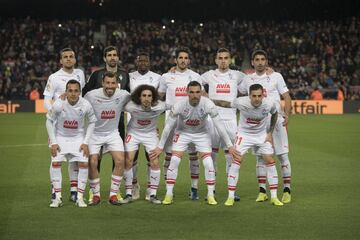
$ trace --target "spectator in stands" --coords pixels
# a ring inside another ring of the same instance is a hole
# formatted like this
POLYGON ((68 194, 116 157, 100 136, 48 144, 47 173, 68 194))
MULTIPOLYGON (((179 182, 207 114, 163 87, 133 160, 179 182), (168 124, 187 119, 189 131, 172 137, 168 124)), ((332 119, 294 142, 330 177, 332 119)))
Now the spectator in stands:
POLYGON ((313 92, 312 91, 310 99, 313 100, 323 100, 323 96, 321 91, 317 88, 315 88, 313 92))
POLYGON ((35 101, 36 100, 40 99, 40 94, 38 90, 38 87, 36 86, 35 85, 29 95, 29 100, 35 101))
POLYGON ((29 92, 28 83, 32 87, 36 82, 39 86, 39 91, 43 92, 46 80, 51 73, 56 71, 59 67, 56 61, 57 51, 65 46, 71 46, 78 54, 77 61, 81 66, 88 77, 92 71, 102 63, 102 54, 104 45, 110 44, 118 47, 121 58, 120 62, 126 71, 134 69, 133 63, 136 52, 140 49, 149 53, 153 59, 151 68, 158 73, 166 72, 171 66, 173 59, 175 48, 178 44, 191 46, 191 51, 195 55, 190 68, 198 72, 202 73, 214 67, 213 54, 219 47, 228 46, 233 54, 232 67, 238 69, 246 70, 249 66, 249 56, 252 51, 257 48, 265 49, 272 57, 269 61, 276 71, 281 71, 286 81, 291 78, 295 81, 288 85, 293 97, 303 99, 310 98, 309 92, 316 87, 321 87, 325 98, 336 99, 337 93, 336 82, 341 81, 346 91, 345 98, 351 99, 351 94, 357 94, 352 89, 360 84, 360 17, 351 17, 344 19, 331 21, 319 20, 301 22, 291 21, 259 21, 239 20, 227 21, 223 20, 209 21, 201 26, 195 22, 185 22, 180 20, 173 24, 167 25, 166 29, 162 29, 162 24, 154 22, 145 22, 137 20, 103 21, 95 19, 85 20, 72 20, 62 21, 60 26, 57 20, 52 21, 27 18, 23 19, 7 19, 0 21, 0 29, 4 32, 13 34, 0 34, 0 42, 5 43, 0 46, 0 78, 2 82, 0 92, 0 98, 11 99, 26 99, 29 92), (99 34, 106 40, 103 44, 98 38, 99 34), (105 31, 100 31, 100 25, 105 25, 105 31), (313 84, 314 79, 318 81, 313 84))

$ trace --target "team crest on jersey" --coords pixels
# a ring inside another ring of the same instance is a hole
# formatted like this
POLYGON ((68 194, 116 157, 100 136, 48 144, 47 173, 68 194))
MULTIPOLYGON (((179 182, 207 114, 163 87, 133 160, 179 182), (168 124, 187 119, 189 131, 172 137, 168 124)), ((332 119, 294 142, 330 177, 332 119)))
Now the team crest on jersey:
POLYGON ((200 117, 203 119, 206 114, 205 115, 205 111, 202 107, 199 111, 200 117))
POLYGON ((71 129, 77 129, 78 127, 78 121, 74 120, 65 120, 63 126, 64 128, 71 129))
POLYGON ((196 126, 200 125, 200 120, 198 119, 190 119, 186 120, 185 124, 191 126, 196 126))
POLYGON ((82 109, 80 109, 79 112, 79 116, 82 117, 83 117, 84 113, 82 109))
POLYGON ((262 115, 264 116, 268 115, 268 111, 265 109, 262 110, 262 115))
POLYGON ((192 77, 190 75, 189 77, 189 81, 192 81, 192 77))
POLYGON ((77 75, 76 76, 78 80, 79 81, 80 81, 80 77, 81 76, 77 75))
POLYGON ((190 108, 186 108, 183 110, 183 114, 186 115, 188 114, 190 110, 188 109, 190 108))
POLYGON ((101 119, 114 119, 115 117, 115 111, 113 110, 103 110, 101 113, 101 119))
POLYGON ((150 82, 153 82, 153 78, 151 77, 149 78, 150 82))
POLYGON ((175 91, 175 95, 176 97, 181 96, 187 96, 187 87, 185 86, 181 87, 176 87, 175 91))
POLYGON ((230 93, 230 84, 226 83, 222 84, 217 84, 216 87, 216 93, 230 93))
POLYGON ((116 104, 119 104, 120 102, 120 98, 116 98, 115 101, 116 104))
POLYGON ((95 101, 101 104, 103 102, 99 99, 98 99, 95 101))

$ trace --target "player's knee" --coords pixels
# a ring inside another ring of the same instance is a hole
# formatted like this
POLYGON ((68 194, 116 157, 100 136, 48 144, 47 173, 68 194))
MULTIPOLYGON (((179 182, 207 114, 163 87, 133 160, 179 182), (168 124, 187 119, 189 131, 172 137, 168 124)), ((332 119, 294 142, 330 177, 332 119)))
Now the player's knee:
POLYGON ((156 170, 160 169, 160 163, 158 158, 150 160, 150 168, 154 170, 156 170))
POLYGON ((266 164, 271 164, 275 163, 275 161, 273 157, 271 156, 273 155, 263 155, 263 158, 266 164))

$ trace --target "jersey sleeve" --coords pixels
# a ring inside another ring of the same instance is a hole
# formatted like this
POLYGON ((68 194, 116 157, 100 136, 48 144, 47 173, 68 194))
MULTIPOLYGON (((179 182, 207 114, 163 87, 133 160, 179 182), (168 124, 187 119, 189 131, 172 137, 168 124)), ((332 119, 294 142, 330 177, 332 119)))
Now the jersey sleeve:
MULTIPOLYGON (((241 85, 244 81, 244 79, 246 75, 246 74, 240 71, 234 71, 236 72, 237 86, 239 93, 240 91, 241 85)), ((244 94, 243 92, 240 93, 244 94)))
POLYGON ((80 77, 80 82, 81 88, 82 90, 85 86, 85 75, 83 71, 81 70, 79 71, 80 77))
POLYGON ((153 107, 152 108, 153 111, 160 112, 165 112, 163 111, 168 110, 171 108, 166 107, 169 105, 165 104, 166 103, 162 101, 158 101, 158 104, 153 107))
POLYGON ((87 116, 89 123, 95 123, 97 120, 96 116, 94 112, 94 110, 90 103, 87 100, 87 105, 86 103, 87 109, 87 116))
POLYGON ((206 106, 207 112, 211 118, 214 118, 219 115, 216 105, 209 99, 205 98, 206 100, 206 106))
POLYGON ((55 88, 54 83, 53 75, 50 75, 47 82, 46 87, 45 87, 43 95, 52 98, 54 97, 55 88))
POLYGON ((271 100, 270 103, 271 108, 270 109, 270 113, 273 114, 277 112, 277 107, 275 106, 277 106, 275 102, 276 101, 271 100))
POLYGON ((124 108, 126 112, 132 113, 133 112, 136 110, 136 105, 131 101, 129 101, 125 106, 125 108, 124 108))
POLYGON ((63 100, 59 99, 57 99, 52 106, 52 108, 48 111, 46 115, 47 119, 52 120, 50 121, 55 121, 61 112, 62 110, 62 106, 64 102, 63 100))
POLYGON ((209 79, 208 81, 209 77, 209 72, 206 72, 200 76, 200 81, 203 86, 208 85, 209 83, 209 79))
POLYGON ((126 90, 121 91, 123 92, 124 102, 125 100, 124 104, 125 104, 130 101, 131 97, 131 94, 126 90))
POLYGON ((281 95, 289 91, 289 89, 288 89, 284 79, 282 75, 279 73, 277 74, 276 75, 277 80, 276 83, 276 87, 278 91, 281 95))
POLYGON ((92 103, 92 91, 91 91, 87 93, 86 93, 84 97, 84 99, 86 99, 91 105, 92 103))
POLYGON ((159 85, 158 92, 165 93, 166 93, 167 88, 166 79, 164 76, 165 75, 162 75, 159 80, 159 85))
POLYGON ((242 105, 241 103, 243 98, 241 97, 237 97, 239 98, 234 99, 232 103, 231 102, 231 107, 234 108, 235 108, 240 110, 242 105))
POLYGON ((161 77, 162 76, 158 74, 154 74, 153 85, 155 88, 156 89, 160 88, 159 87, 161 77))
POLYGON ((248 92, 247 86, 246 82, 247 78, 245 75, 242 79, 242 82, 241 80, 239 84, 238 82, 238 91, 242 94, 246 94, 247 96, 248 92))

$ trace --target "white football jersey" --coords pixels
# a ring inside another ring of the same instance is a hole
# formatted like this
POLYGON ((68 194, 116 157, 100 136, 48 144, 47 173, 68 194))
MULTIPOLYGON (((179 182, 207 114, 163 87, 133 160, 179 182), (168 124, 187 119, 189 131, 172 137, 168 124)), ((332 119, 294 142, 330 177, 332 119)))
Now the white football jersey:
POLYGON ((180 100, 181 101, 176 102, 171 111, 170 116, 171 114, 175 117, 178 117, 178 122, 176 130, 181 132, 182 131, 192 133, 207 132, 207 119, 209 115, 212 118, 216 117, 218 114, 215 104, 209 99, 205 97, 201 97, 198 105, 194 107, 190 105, 188 98, 180 100))
POLYGON ((94 111, 90 103, 86 100, 80 97, 79 100, 75 105, 70 105, 67 100, 63 100, 59 99, 54 102, 52 109, 47 112, 46 117, 54 122, 55 122, 55 135, 65 137, 84 137, 86 132, 85 131, 85 120, 86 118, 88 123, 93 123, 97 121, 94 111))
MULTIPOLYGON (((239 71, 229 69, 227 72, 223 73, 217 69, 208 71, 201 75, 201 81, 203 85, 208 85, 209 87, 208 94, 210 99, 218 100, 222 100, 230 102, 237 98, 238 93, 238 89, 245 75, 245 74, 239 71)), ((236 109, 217 107, 221 119, 227 120, 236 119, 236 109)))
POLYGON ((189 82, 194 81, 198 81, 200 84, 200 75, 197 73, 189 69, 185 70, 187 71, 181 72, 176 71, 175 73, 169 72, 162 75, 160 79, 160 83, 158 91, 166 94, 166 104, 173 106, 178 100, 186 98, 187 100, 187 86, 189 82))
POLYGON ((125 104, 129 101, 130 95, 127 91, 116 88, 114 95, 110 97, 106 96, 103 91, 103 88, 98 88, 87 93, 84 98, 88 100, 93 107, 96 116, 98 120, 95 125, 94 133, 102 135, 107 135, 114 132, 114 131, 118 131, 118 125, 120 117, 121 112, 124 111, 125 104))
POLYGON ((81 89, 85 86, 85 79, 84 72, 80 69, 74 69, 72 73, 70 74, 66 72, 61 68, 61 69, 54 73, 49 76, 43 95, 49 97, 54 100, 58 100, 59 96, 66 92, 66 85, 68 81, 72 79, 76 80, 80 83, 81 89))
POLYGON ((289 91, 283 78, 281 74, 277 72, 275 72, 270 75, 264 74, 260 76, 255 73, 247 75, 245 77, 243 81, 240 86, 239 91, 244 94, 249 94, 249 89, 251 85, 256 84, 261 84, 264 89, 264 96, 272 98, 276 103, 278 112, 281 112, 281 106, 280 102, 281 100, 280 95, 281 95, 289 91))
POLYGON ((129 73, 130 81, 130 92, 133 92, 139 85, 143 85, 144 84, 153 86, 156 89, 158 89, 161 75, 158 74, 154 72, 150 71, 143 75, 141 74, 137 71, 129 73))
POLYGON ((125 107, 125 111, 131 113, 131 118, 127 126, 128 130, 133 130, 140 131, 144 133, 150 132, 152 131, 156 131, 157 124, 159 115, 165 111, 166 109, 166 104, 160 100, 156 106, 152 107, 150 111, 146 111, 142 109, 141 105, 138 105, 131 101, 127 103, 125 107))
POLYGON ((273 113, 277 112, 276 103, 270 98, 263 98, 262 104, 258 107, 255 107, 251 104, 249 96, 243 96, 245 97, 240 97, 234 100, 231 105, 232 107, 237 108, 240 112, 240 119, 238 125, 238 132, 250 134, 255 134, 266 133, 267 121, 269 113, 273 114, 273 113))

